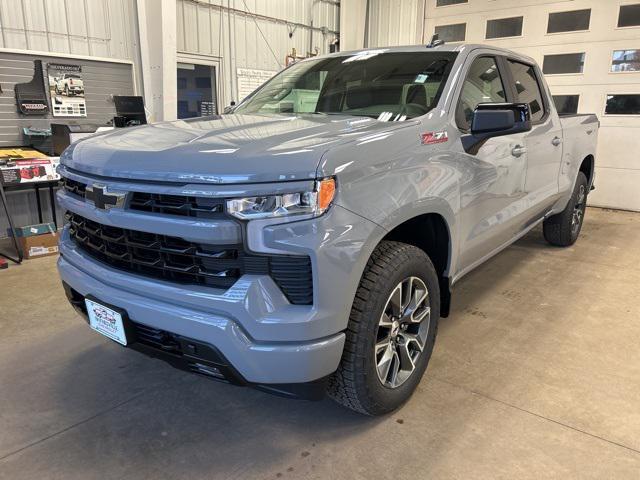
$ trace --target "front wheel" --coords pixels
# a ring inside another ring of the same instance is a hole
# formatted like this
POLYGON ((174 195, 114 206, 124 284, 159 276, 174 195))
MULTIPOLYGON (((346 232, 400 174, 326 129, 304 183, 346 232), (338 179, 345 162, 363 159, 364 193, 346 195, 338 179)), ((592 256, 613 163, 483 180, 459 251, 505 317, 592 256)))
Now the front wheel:
POLYGON ((397 409, 412 395, 426 370, 434 345, 439 317, 440 303, 438 276, 428 256, 419 248, 399 242, 383 241, 371 255, 356 294, 349 319, 343 356, 339 368, 330 379, 328 393, 334 400, 355 411, 369 415, 380 415, 397 409))
POLYGON ((588 182, 587 178, 583 172, 579 172, 577 177, 572 196, 565 209, 561 212, 546 219, 543 224, 543 234, 545 239, 551 244, 557 246, 565 247, 573 245, 576 241, 581 231, 585 215, 588 190, 588 182))

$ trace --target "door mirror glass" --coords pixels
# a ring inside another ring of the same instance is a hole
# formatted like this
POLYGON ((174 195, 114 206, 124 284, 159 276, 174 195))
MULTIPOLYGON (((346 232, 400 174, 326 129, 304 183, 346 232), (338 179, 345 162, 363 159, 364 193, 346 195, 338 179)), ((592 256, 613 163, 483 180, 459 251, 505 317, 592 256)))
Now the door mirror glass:
POLYGON ((529 105, 525 103, 484 103, 478 105, 473 113, 471 123, 471 134, 462 137, 462 141, 466 152, 475 155, 479 149, 489 138, 526 132, 531 130, 531 125, 529 105))
POLYGON ((471 131, 472 135, 484 134, 505 131, 511 129, 515 126, 515 116, 513 111, 508 109, 477 110, 473 113, 471 131))

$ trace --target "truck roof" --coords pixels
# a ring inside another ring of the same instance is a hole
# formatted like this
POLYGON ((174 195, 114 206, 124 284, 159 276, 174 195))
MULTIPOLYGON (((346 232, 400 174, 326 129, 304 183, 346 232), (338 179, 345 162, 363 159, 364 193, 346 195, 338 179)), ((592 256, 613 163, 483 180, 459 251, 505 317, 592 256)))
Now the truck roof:
POLYGON ((522 59, 532 63, 536 63, 533 58, 511 50, 490 45, 458 42, 446 43, 433 47, 429 47, 426 45, 414 45, 394 46, 370 48, 347 51, 343 51, 325 56, 349 56, 361 53, 378 51, 391 52, 418 52, 431 51, 460 52, 468 52, 477 49, 492 50, 499 54, 506 55, 522 59))

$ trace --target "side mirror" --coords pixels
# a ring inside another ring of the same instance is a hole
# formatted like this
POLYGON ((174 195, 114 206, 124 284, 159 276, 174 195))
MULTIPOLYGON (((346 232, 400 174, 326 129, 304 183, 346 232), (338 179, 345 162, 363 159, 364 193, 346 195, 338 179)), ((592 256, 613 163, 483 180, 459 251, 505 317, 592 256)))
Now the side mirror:
POLYGON ((524 103, 485 103, 478 105, 473 113, 471 124, 471 133, 462 137, 463 146, 466 152, 473 155, 477 154, 482 145, 489 139, 495 137, 531 131, 530 113, 528 104, 524 103))
POLYGON ((236 102, 232 100, 230 103, 230 105, 224 108, 223 113, 226 114, 232 113, 236 105, 236 102))

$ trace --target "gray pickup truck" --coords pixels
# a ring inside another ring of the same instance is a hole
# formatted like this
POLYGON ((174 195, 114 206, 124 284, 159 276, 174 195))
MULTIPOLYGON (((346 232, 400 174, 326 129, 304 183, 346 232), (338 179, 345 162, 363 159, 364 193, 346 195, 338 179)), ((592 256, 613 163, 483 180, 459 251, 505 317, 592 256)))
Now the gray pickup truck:
POLYGON ((510 51, 479 45, 429 45, 346 52, 301 61, 279 73, 226 115, 168 122, 125 129, 79 141, 64 151, 59 170, 65 182, 57 197, 68 216, 60 241, 59 272, 69 299, 94 330, 117 342, 203 376, 291 397, 318 398, 326 393, 349 408, 372 416, 392 411, 408 399, 422 378, 433 350, 439 318, 449 314, 451 289, 464 275, 542 223, 545 238, 555 246, 573 245, 583 224, 587 194, 593 186, 598 119, 593 115, 559 117, 539 68, 532 59, 510 51))

